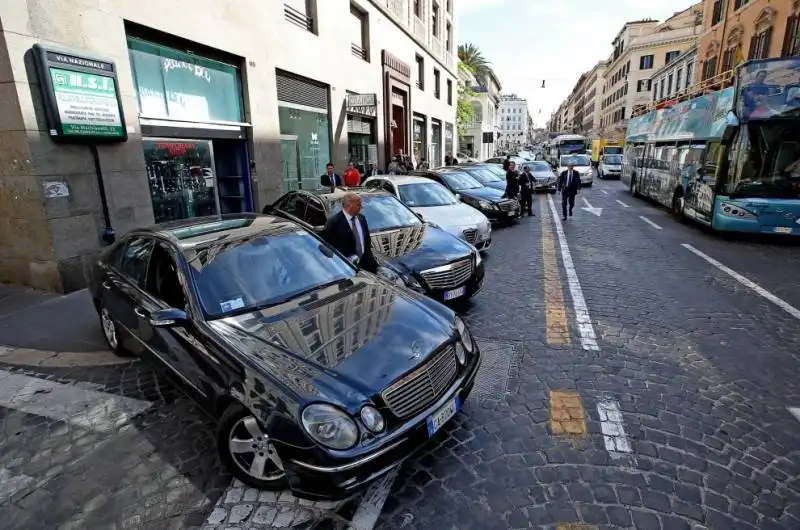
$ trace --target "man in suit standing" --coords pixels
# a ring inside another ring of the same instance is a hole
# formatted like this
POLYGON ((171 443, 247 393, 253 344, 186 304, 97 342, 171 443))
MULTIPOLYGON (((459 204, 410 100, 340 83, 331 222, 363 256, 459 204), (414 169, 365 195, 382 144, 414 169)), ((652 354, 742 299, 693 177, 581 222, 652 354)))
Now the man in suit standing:
POLYGON ((558 181, 558 188, 562 195, 562 210, 563 220, 567 220, 568 215, 572 216, 575 201, 575 197, 579 192, 581 188, 581 182, 579 173, 574 168, 574 164, 568 164, 567 170, 563 171, 560 175, 558 181), (566 208, 569 202, 569 210, 566 208))
POLYGON ((518 173, 517 173, 515 164, 512 160, 509 165, 506 175, 506 186, 503 198, 516 199, 519 193, 519 188, 518 173))
POLYGON ((326 166, 326 173, 320 177, 320 182, 321 186, 325 187, 340 186, 345 185, 342 177, 334 172, 334 165, 329 162, 326 166))
POLYGON ((359 195, 354 193, 345 193, 342 202, 343 206, 342 211, 329 218, 322 233, 322 238, 346 257, 357 256, 359 268, 373 273, 377 272, 378 263, 372 251, 370 234, 366 219, 360 214, 361 208, 361 199, 359 195))

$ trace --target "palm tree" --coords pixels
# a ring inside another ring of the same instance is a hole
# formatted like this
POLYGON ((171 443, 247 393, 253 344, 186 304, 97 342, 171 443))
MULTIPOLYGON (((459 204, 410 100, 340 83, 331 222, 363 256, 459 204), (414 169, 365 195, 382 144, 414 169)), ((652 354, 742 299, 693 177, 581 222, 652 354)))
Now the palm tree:
POLYGON ((462 64, 470 70, 482 86, 486 84, 486 80, 491 70, 490 63, 483 56, 478 47, 470 43, 458 45, 458 57, 462 64))

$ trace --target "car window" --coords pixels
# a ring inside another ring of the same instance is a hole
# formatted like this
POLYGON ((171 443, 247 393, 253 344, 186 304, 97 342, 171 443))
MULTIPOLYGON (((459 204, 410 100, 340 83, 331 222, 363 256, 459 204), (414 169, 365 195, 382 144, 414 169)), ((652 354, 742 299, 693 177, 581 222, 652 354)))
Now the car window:
POLYGON ((400 197, 403 202, 410 207, 426 207, 452 205, 458 203, 453 194, 444 186, 436 182, 427 182, 413 183, 401 185, 399 188, 400 197))
POLYGON ((118 267, 118 271, 135 283, 139 285, 143 282, 146 273, 148 262, 153 244, 152 239, 141 237, 135 237, 130 240, 122 253, 118 267))
POLYGON ((622 163, 622 159, 621 155, 615 154, 611 154, 607 155, 603 155, 602 160, 605 164, 618 165, 622 163))
POLYGON ((274 208, 281 211, 292 215, 296 215, 295 211, 295 207, 298 195, 295 193, 289 193, 280 199, 274 204, 274 208))
POLYGON ((153 249, 148 268, 145 286, 145 290, 154 297, 163 302, 169 307, 185 310, 187 305, 183 289, 179 279, 177 266, 174 260, 167 250, 160 244, 156 244, 153 249))
POLYGON ((396 195, 396 191, 393 184, 387 181, 383 183, 382 188, 384 190, 392 194, 392 195, 396 195))
POLYGON ((383 179, 375 179, 373 180, 369 180, 365 185, 365 187, 369 189, 373 189, 380 188, 383 184, 383 179))
MULTIPOLYGON (((371 196, 361 195, 362 205, 361 214, 366 218, 370 231, 374 233, 383 230, 387 230, 404 227, 420 225, 422 222, 410 209, 398 200, 395 196, 377 195, 371 196)), ((339 201, 334 204, 332 213, 335 214, 342 210, 342 203, 339 201)))
POLYGON ((313 226, 322 226, 326 224, 327 218, 323 204, 319 199, 309 197, 306 209, 305 218, 306 221, 313 226))
POLYGON ((468 189, 475 189, 483 187, 481 183, 466 173, 462 172, 446 172, 442 176, 452 190, 458 191, 468 189))

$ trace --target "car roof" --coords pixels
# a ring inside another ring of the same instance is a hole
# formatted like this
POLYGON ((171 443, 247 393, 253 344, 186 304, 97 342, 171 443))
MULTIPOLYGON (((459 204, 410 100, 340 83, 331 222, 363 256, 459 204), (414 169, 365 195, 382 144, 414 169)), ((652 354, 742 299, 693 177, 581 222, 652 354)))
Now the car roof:
POLYGON ((362 197, 377 196, 393 196, 384 190, 360 187, 350 187, 338 186, 332 189, 330 188, 321 188, 314 190, 302 190, 302 191, 316 196, 329 202, 340 202, 347 193, 354 193, 362 197))
POLYGON ((370 177, 370 179, 384 179, 389 181, 395 184, 400 185, 416 183, 431 183, 430 179, 421 176, 409 175, 379 175, 374 177, 370 177))

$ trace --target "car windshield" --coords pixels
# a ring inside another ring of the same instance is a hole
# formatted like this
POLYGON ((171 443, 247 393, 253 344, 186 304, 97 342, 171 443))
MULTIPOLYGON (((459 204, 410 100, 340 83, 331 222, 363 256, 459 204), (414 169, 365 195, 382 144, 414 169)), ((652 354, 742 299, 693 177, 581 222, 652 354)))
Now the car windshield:
POLYGON ((589 157, 585 155, 568 155, 566 156, 562 156, 560 165, 563 167, 564 166, 572 165, 577 167, 584 166, 589 166, 589 157))
POLYGON ((282 233, 262 233, 249 238, 230 241, 224 240, 201 249, 190 249, 185 252, 200 304, 208 319, 212 319, 250 312, 282 303, 322 287, 340 282, 355 276, 356 272, 352 266, 318 239, 306 231, 293 229, 282 233))
MULTIPOLYGON (((361 213, 366 219, 371 233, 403 227, 420 225, 422 221, 408 208, 395 197, 386 195, 377 195, 373 196, 363 195, 361 197, 362 206, 361 213)), ((342 210, 342 203, 339 201, 333 205, 333 215, 342 210)))
POLYGON ((603 158, 603 162, 606 164, 615 165, 619 165, 622 163, 622 159, 621 155, 614 154, 612 155, 605 155, 603 158))
POLYGON ((525 166, 530 168, 531 172, 551 172, 552 170, 551 166, 545 162, 538 162, 534 162, 526 163, 525 166))
POLYGON ((506 172, 502 170, 502 166, 498 165, 490 164, 480 166, 480 169, 487 171, 497 176, 499 180, 505 180, 506 172))
POLYGON ((459 191, 469 189, 477 189, 483 187, 481 183, 467 173, 461 172, 449 172, 441 174, 445 181, 452 190, 459 191))
POLYGON ((496 173, 487 169, 474 167, 472 168, 465 168, 464 171, 468 173, 472 177, 476 180, 483 184, 487 184, 493 182, 499 182, 505 180, 496 173))
POLYGON ((399 192, 401 200, 409 207, 424 207, 443 206, 457 204, 458 202, 451 192, 442 185, 436 182, 431 182, 427 183, 416 183, 406 184, 399 186, 399 192))

